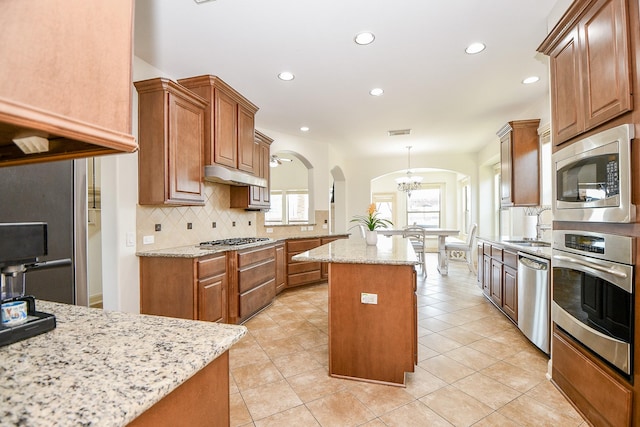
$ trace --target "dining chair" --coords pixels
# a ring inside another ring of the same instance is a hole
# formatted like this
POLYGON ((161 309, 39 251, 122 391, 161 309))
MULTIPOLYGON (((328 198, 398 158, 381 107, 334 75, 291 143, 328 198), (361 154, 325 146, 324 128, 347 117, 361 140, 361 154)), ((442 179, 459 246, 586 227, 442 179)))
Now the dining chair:
POLYGON ((422 273, 426 278, 427 272, 426 264, 425 247, 425 232, 424 228, 417 226, 408 226, 403 229, 403 237, 409 239, 421 265, 422 273))
POLYGON ((474 247, 474 243, 477 232, 477 224, 473 223, 468 231, 466 241, 462 241, 458 239, 452 239, 448 238, 445 242, 445 249, 447 260, 466 260, 469 270, 474 273, 476 272, 474 264, 474 260, 472 253, 474 247), (451 256, 451 252, 464 253, 464 258, 451 256))

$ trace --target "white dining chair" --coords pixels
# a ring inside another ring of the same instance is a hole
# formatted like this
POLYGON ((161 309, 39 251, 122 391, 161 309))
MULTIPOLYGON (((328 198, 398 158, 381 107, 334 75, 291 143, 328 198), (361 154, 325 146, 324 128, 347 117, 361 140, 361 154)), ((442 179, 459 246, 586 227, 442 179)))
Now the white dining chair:
POLYGON ((463 260, 467 262, 469 270, 474 273, 476 272, 474 264, 474 260, 472 253, 477 232, 477 224, 473 223, 468 231, 466 241, 462 241, 458 239, 447 238, 445 242, 445 249, 447 260, 463 260), (464 253, 464 258, 451 256, 451 252, 464 253))
POLYGON ((415 252, 420 262, 423 276, 427 275, 426 261, 425 250, 425 232, 424 228, 417 226, 408 226, 403 229, 403 238, 409 238, 415 252))

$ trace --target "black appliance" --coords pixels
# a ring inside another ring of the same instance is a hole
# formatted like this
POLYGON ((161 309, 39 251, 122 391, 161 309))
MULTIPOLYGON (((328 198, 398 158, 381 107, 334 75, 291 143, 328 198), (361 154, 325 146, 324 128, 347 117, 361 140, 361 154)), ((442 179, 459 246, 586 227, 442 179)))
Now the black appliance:
POLYGON ((206 241, 199 244, 200 247, 205 249, 208 248, 222 246, 238 246, 271 240, 268 238, 244 237, 242 238, 231 238, 218 240, 206 241))
POLYGON ((27 306, 27 317, 26 322, 14 325, 8 325, 0 321, 0 346, 10 344, 54 329, 56 325, 55 316, 51 314, 37 311, 34 297, 25 293, 25 273, 34 270, 40 270, 67 266, 71 265, 71 258, 40 262, 39 257, 48 255, 47 223, 38 222, 36 223, 0 223, 0 305, 16 301, 25 301, 27 306))
POLYGON ((628 375, 632 375, 634 307, 634 276, 635 242, 632 237, 572 230, 555 230, 553 234, 553 301, 552 314, 554 322, 561 328, 608 363, 628 375))

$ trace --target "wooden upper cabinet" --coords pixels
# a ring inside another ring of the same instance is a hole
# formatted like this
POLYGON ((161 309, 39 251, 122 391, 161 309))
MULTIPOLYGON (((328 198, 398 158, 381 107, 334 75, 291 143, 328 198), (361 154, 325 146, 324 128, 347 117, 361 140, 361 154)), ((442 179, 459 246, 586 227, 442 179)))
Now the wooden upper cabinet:
POLYGON ((508 122, 497 134, 500 138, 501 150, 501 203, 502 207, 515 206, 537 206, 540 202, 540 154, 538 133, 539 119, 508 122))
POLYGON ((255 173, 258 177, 263 178, 267 181, 267 187, 248 186, 232 186, 230 189, 230 208, 240 208, 254 210, 270 209, 270 168, 269 164, 270 158, 270 146, 273 140, 262 132, 255 130, 255 136, 253 146, 256 163, 255 173))
POLYGON ((610 120, 632 109, 630 46, 627 0, 576 0, 555 28, 537 49, 550 57, 552 125, 552 138, 555 146, 610 120))
POLYGON ((121 152, 134 152, 138 147, 131 132, 133 0, 116 0, 97 4, 80 0, 3 0, 0 16, 0 55, 2 62, 0 70, 0 134, 0 166, 4 166, 84 157, 121 152), (13 141, 14 138, 36 136, 48 139, 49 151, 25 155, 13 141))
POLYGON ((255 173, 256 165, 254 158, 254 119, 258 108, 248 100, 218 77, 211 75, 205 75, 183 79, 179 79, 178 83, 207 100, 209 104, 206 108, 205 141, 204 152, 205 164, 209 165, 216 164, 250 173, 255 173))
POLYGON ((203 174, 202 149, 204 137, 204 113, 207 102, 169 79, 157 78, 134 83, 139 95, 139 136, 140 150, 138 158, 139 162, 139 205, 204 205, 202 186, 203 174))

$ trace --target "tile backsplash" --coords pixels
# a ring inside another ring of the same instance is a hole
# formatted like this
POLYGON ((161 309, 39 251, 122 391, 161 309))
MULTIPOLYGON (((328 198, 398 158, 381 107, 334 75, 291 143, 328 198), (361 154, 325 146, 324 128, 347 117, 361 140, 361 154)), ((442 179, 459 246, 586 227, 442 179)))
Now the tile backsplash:
POLYGON ((236 237, 268 237, 276 239, 292 237, 314 236, 328 234, 328 211, 315 211, 315 224, 305 225, 264 227, 264 213, 230 208, 230 189, 229 185, 206 182, 204 186, 205 206, 168 207, 160 206, 136 206, 137 237, 136 242, 138 251, 170 248, 194 244, 204 241, 236 237), (152 235, 153 243, 144 244, 144 240, 152 235), (155 230, 156 224, 160 224, 160 231, 155 230))

